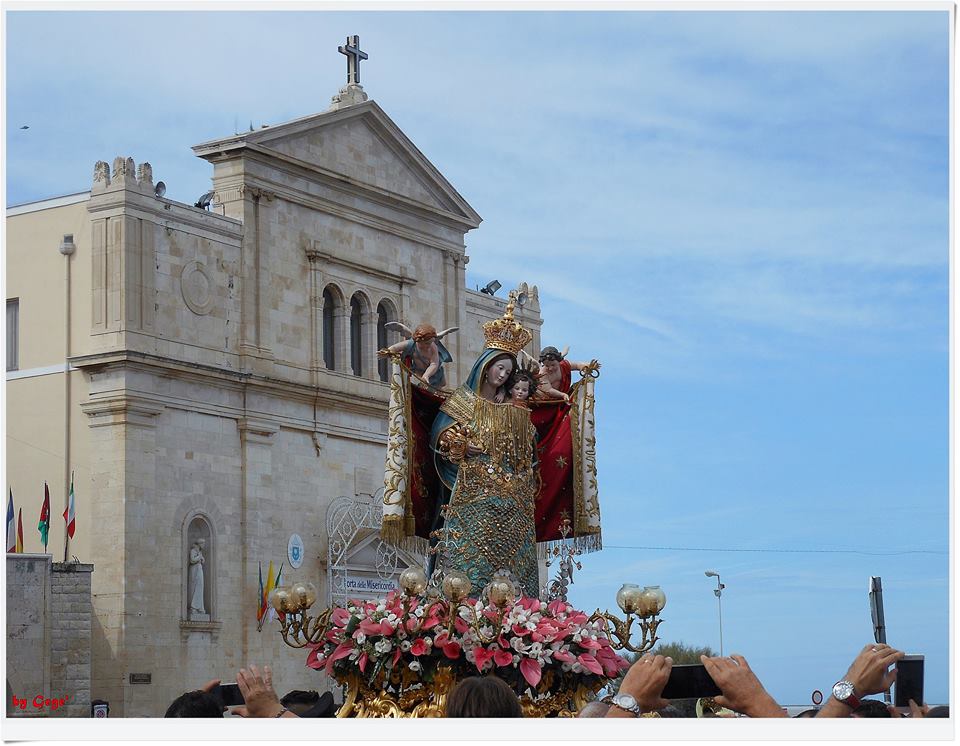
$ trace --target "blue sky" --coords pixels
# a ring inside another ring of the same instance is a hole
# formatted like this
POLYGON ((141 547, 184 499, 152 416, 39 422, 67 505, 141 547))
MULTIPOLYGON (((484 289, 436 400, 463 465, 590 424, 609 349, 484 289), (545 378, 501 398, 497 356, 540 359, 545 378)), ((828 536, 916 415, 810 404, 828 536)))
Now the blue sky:
POLYGON ((371 57, 362 67, 363 86, 485 219, 467 238, 471 286, 496 278, 508 287, 525 280, 540 287, 544 344, 569 345, 573 359, 597 357, 605 364, 598 388, 599 456, 606 551, 586 557, 571 597, 582 608, 611 607, 620 582, 659 583, 668 595, 662 637, 718 647, 717 606, 705 568, 723 575, 724 652, 742 652, 781 703, 804 704, 815 687, 826 692, 871 635, 866 586, 870 575, 882 575, 890 644, 927 657, 927 700, 944 703, 948 695, 948 301, 949 13, 938 12, 719 12, 7 13, 6 204, 89 189, 94 162, 122 154, 149 161, 173 199, 191 203, 209 187, 210 167, 188 149, 205 140, 325 110, 344 78, 344 62, 335 47, 356 32, 371 57))

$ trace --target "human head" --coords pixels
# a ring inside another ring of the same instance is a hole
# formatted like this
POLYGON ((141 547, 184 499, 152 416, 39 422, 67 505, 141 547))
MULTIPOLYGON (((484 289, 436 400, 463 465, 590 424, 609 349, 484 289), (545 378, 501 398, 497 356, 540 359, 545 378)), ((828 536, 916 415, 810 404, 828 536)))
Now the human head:
POLYGON ((802 711, 793 717, 795 718, 815 718, 819 712, 819 708, 813 708, 802 711))
POLYGON ((931 708, 927 713, 925 717, 928 718, 949 718, 949 706, 945 705, 939 705, 931 708))
POLYGON ((892 718, 891 714, 886 704, 878 700, 872 699, 862 699, 858 707, 851 713, 851 717, 858 718, 892 718))
POLYGON ((555 347, 549 346, 542 349, 539 360, 543 367, 547 372, 552 374, 559 370, 559 366, 562 356, 560 352, 555 347))
POLYGON ((482 380, 495 388, 499 388, 505 384, 514 370, 515 364, 513 356, 508 353, 503 353, 493 358, 485 367, 482 380))
POLYGON ((423 323, 415 327, 412 337, 416 342, 428 342, 436 338, 437 334, 435 327, 429 324, 423 323))
POLYGON ((504 681, 493 675, 466 678, 454 687, 447 699, 446 710, 446 717, 455 718, 496 717, 523 717, 522 709, 517 695, 504 681))
POLYGON ((586 704, 577 714, 577 718, 601 718, 606 717, 608 711, 611 705, 609 703, 599 700, 594 700, 586 704))
POLYGON ((324 711, 333 705, 332 696, 326 691, 322 697, 317 691, 294 690, 289 692, 280 699, 280 704, 301 717, 320 717, 325 716, 319 712, 324 711), (326 707, 319 707, 322 703, 326 707))
POLYGON ((223 705, 214 695, 208 692, 198 690, 185 693, 174 700, 169 706, 164 716, 166 718, 207 718, 214 717, 223 718, 223 705))

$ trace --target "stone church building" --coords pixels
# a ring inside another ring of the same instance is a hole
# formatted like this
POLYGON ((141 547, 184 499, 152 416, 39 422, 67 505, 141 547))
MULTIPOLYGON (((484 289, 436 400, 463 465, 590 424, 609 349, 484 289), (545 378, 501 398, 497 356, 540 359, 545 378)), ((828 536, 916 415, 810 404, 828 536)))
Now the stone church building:
MULTIPOLYGON (((271 663, 278 690, 330 688, 332 682, 304 665, 306 654, 283 644, 275 621, 257 632, 258 566, 285 563, 284 580, 305 579, 318 584, 321 606, 331 597, 328 508, 339 499, 373 506, 382 483, 389 387, 375 350, 401 338, 383 326, 391 320, 461 328, 445 340, 455 362, 447 366, 448 385, 459 384, 484 343, 480 323, 503 313, 506 298, 466 289, 466 234, 480 225, 480 216, 360 86, 349 81, 326 112, 193 146, 193 152, 212 165, 210 204, 198 207, 165 199, 149 164, 124 157, 96 164, 90 191, 7 209, 7 479, 24 517, 25 555, 8 555, 8 578, 28 578, 42 593, 22 593, 8 584, 8 644, 31 637, 36 653, 7 657, 8 713, 10 693, 75 694, 72 707, 49 714, 90 716, 89 700, 109 701, 110 716, 160 716, 172 699, 212 678, 232 679, 248 663, 271 663), (45 479, 50 486, 52 523, 46 555, 36 530, 45 479), (77 535, 66 544, 62 514, 71 476, 76 494, 77 535), (202 589, 195 595, 189 558, 202 539, 202 589), (72 562, 83 574, 69 584, 71 603, 56 601, 72 562), (302 541, 302 566, 290 567, 294 534, 302 541), (75 621, 76 632, 67 643, 50 631, 75 621), (76 595, 89 584, 89 609, 76 595)), ((529 301, 516 313, 539 345, 540 310, 535 287, 520 286, 529 301)), ((355 578, 376 577, 373 545, 348 568, 355 578)), ((377 542, 370 527, 353 535, 357 543, 377 542)), ((399 556, 398 565, 422 559, 399 556)))

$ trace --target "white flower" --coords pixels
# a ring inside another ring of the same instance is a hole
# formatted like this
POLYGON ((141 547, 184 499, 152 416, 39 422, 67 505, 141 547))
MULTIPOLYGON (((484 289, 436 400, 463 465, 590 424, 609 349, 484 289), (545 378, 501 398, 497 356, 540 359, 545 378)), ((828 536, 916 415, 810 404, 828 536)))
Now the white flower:
POLYGON ((521 659, 519 655, 514 655, 513 658, 513 667, 517 667, 521 659))
POLYGON ((547 605, 545 602, 541 601, 539 607, 539 611, 543 612, 547 610, 547 605))
POLYGON ((534 630, 538 627, 537 626, 536 622, 532 621, 529 621, 524 625, 526 629, 530 630, 534 630))
POLYGON ((421 671, 421 665, 419 661, 415 660, 408 663, 408 667, 410 671, 417 672, 421 671))
POLYGON ((406 640, 402 642, 401 641, 400 647, 403 652, 405 652, 409 651, 412 645, 411 641, 406 640))
POLYGON ((366 636, 365 634, 361 632, 361 633, 357 634, 355 638, 356 642, 358 645, 363 644, 366 640, 366 636))
POLYGON ((413 612, 413 616, 414 616, 418 618, 422 617, 424 613, 424 609, 421 607, 417 607, 413 612))
POLYGON ((521 637, 513 637, 510 641, 510 647, 519 652, 523 646, 524 642, 521 637))
POLYGON ((376 608, 376 612, 382 612, 386 610, 386 604, 382 602, 378 604, 376 608))
POLYGON ((352 661, 356 661, 359 657, 362 651, 358 648, 355 648, 349 653, 348 658, 352 661))
POLYGON ((386 639, 380 639, 374 646, 375 650, 380 653, 386 653, 390 651, 393 646, 390 640, 386 639))

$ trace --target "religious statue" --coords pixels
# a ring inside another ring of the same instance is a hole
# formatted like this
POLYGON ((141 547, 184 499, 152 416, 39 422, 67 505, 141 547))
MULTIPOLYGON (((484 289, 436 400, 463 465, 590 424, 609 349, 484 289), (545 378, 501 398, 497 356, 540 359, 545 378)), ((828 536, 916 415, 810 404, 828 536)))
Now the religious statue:
POLYGON ((203 549, 205 545, 205 539, 196 539, 191 548, 189 558, 188 589, 189 598, 188 613, 190 618, 207 614, 204 602, 204 573, 203 566, 204 560, 203 549))
POLYGON ((539 596, 538 562, 568 535, 581 552, 600 549, 600 521, 595 462, 593 378, 588 376, 571 388, 569 402, 538 402, 528 399, 537 385, 530 368, 519 368, 517 357, 533 335, 513 318, 514 300, 512 294, 503 317, 484 324, 485 347, 473 365, 465 383, 450 393, 411 386, 409 369, 394 358, 389 416, 382 537, 389 542, 433 556, 440 571, 461 570, 470 578, 473 596, 478 596, 500 570, 512 575, 526 596, 539 596))
POLYGON ((381 356, 399 352, 404 363, 423 383, 441 390, 445 385, 445 375, 443 364, 452 362, 453 358, 441 342, 445 336, 459 329, 459 327, 452 327, 438 333, 432 325, 425 323, 420 324, 413 330, 401 322, 386 322, 385 328, 395 327, 401 330, 406 339, 378 352, 381 356))
POLYGON ((566 359, 566 348, 562 353, 555 347, 549 346, 542 349, 539 357, 540 367, 540 381, 537 394, 540 398, 569 400, 569 393, 571 386, 571 373, 573 369, 582 372, 598 371, 601 365, 597 360, 592 360, 588 363, 570 361, 566 359))

